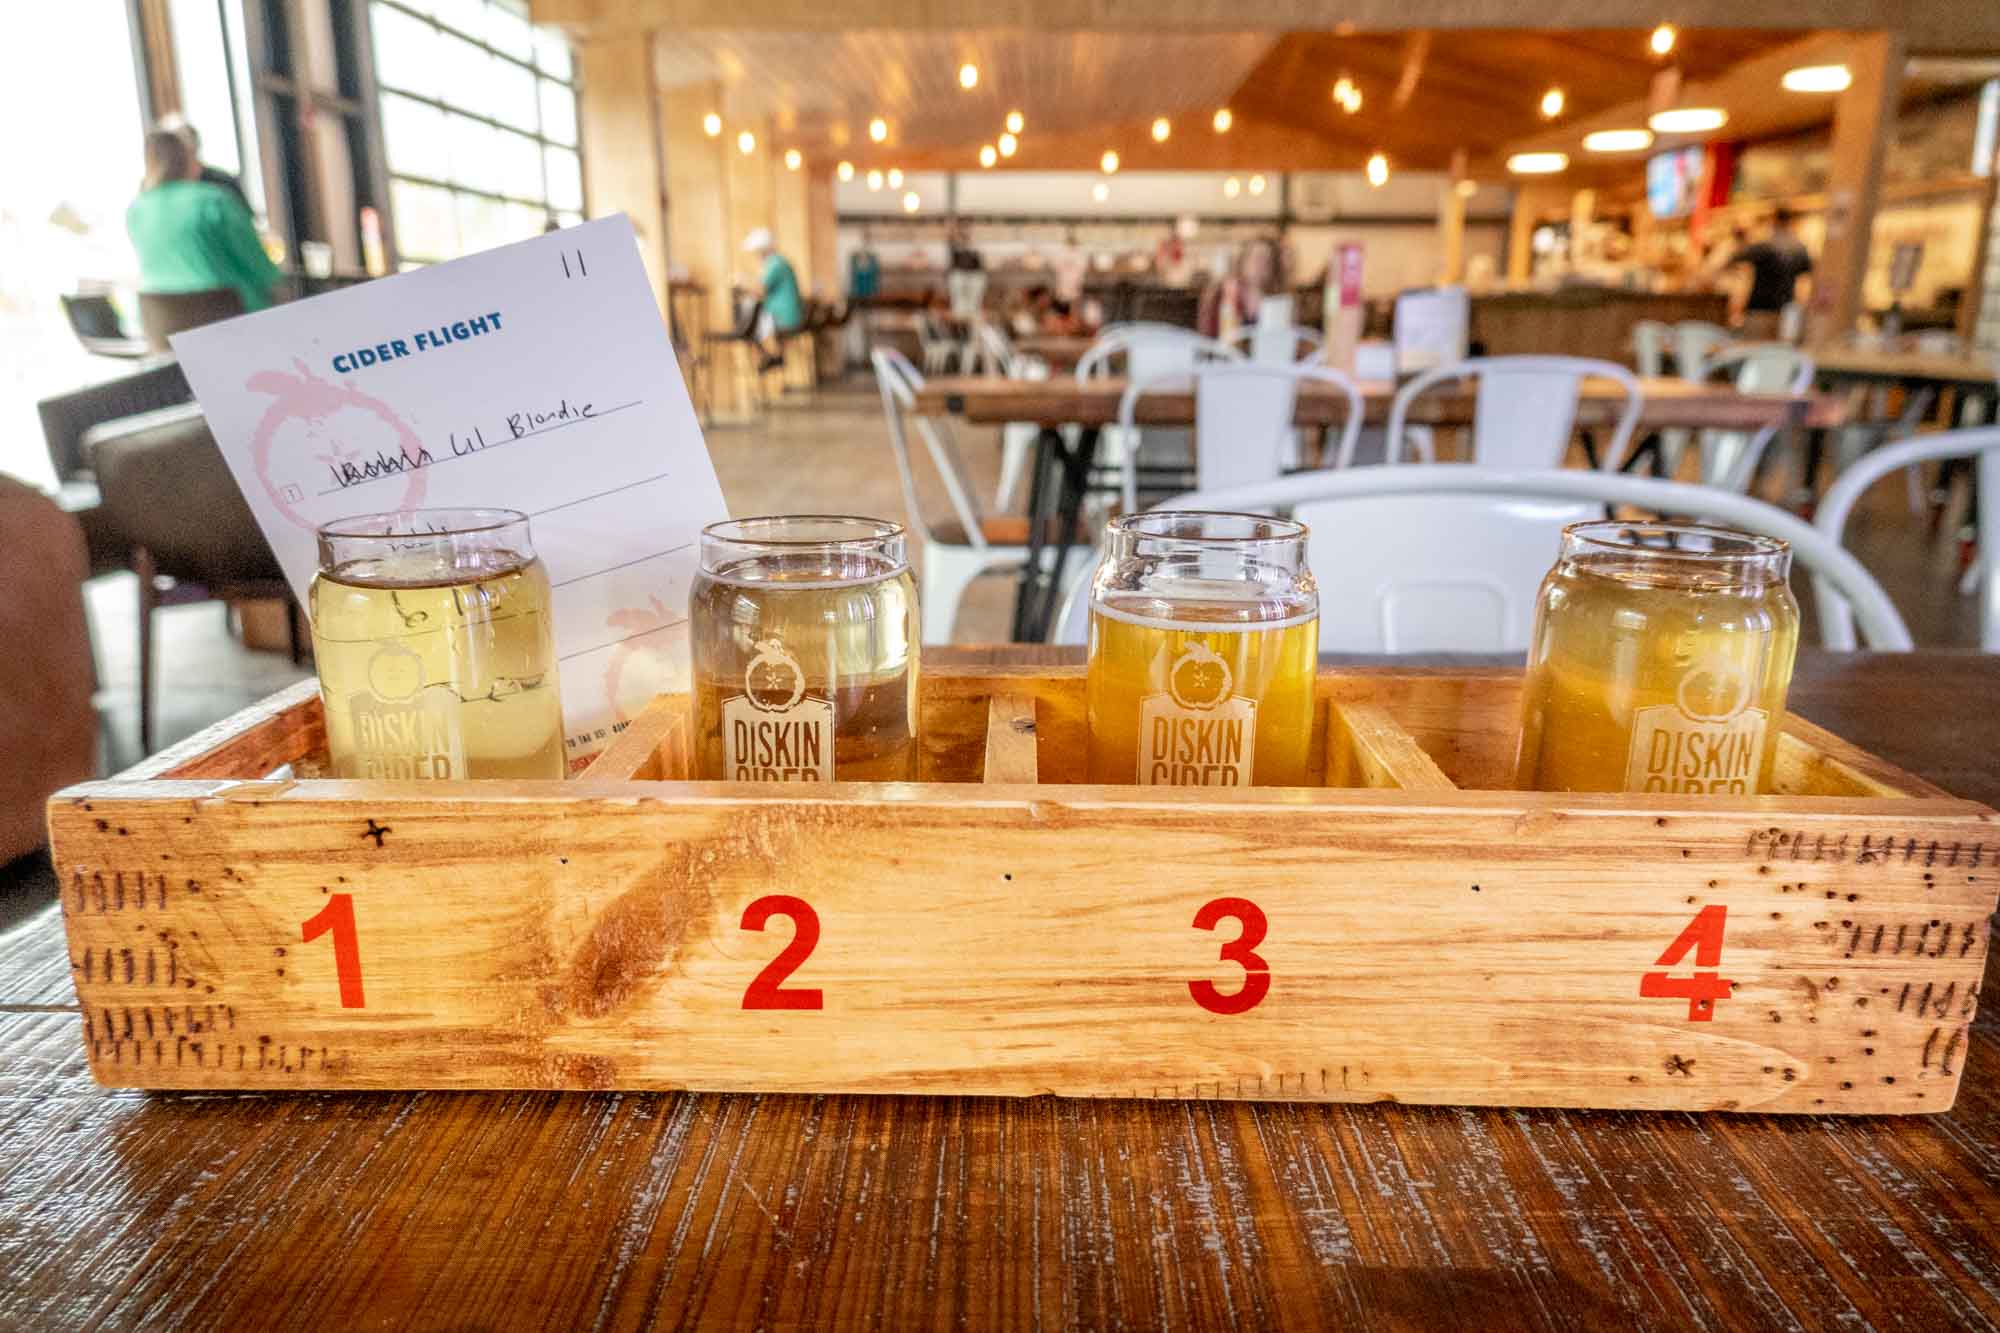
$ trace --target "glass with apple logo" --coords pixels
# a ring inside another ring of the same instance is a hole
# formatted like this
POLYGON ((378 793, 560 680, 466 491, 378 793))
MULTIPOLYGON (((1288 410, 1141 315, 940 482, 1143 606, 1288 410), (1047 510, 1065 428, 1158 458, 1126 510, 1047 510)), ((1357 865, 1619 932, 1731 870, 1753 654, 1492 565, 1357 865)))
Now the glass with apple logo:
POLYGON ((918 765, 919 620, 903 525, 884 520, 850 516, 796 515, 739 519, 710 525, 702 532, 700 568, 690 597, 695 777, 716 780, 778 782, 914 780, 918 765))
POLYGON ((1293 520, 1256 515, 1192 511, 1155 511, 1113 519, 1091 587, 1087 694, 1089 780, 1100 783, 1187 786, 1305 785, 1308 781, 1318 643, 1318 593, 1306 560, 1306 526, 1293 520))

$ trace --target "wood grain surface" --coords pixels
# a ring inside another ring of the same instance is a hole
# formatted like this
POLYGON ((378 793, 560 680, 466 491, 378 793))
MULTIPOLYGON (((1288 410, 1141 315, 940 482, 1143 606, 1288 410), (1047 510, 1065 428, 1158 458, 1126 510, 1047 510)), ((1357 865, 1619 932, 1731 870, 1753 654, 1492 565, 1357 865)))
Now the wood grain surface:
MULTIPOLYGON (((1067 375, 1036 382, 984 376, 936 376, 917 391, 915 409, 922 414, 959 414, 977 425, 1023 421, 1047 425, 1116 423, 1126 380, 1109 376, 1080 383, 1067 375)), ((1844 399, 1831 394, 1742 393, 1727 385, 1698 383, 1672 378, 1643 378, 1639 434, 1670 428, 1751 430, 1790 420, 1813 429, 1844 425, 1849 412, 1844 399)), ((1411 407, 1411 422, 1448 426, 1472 424, 1475 397, 1470 391, 1444 386, 1423 393, 1411 407)), ((1347 409, 1345 396, 1331 385, 1311 381, 1298 386, 1294 422, 1307 427, 1344 424, 1347 409)), ((1138 423, 1150 425, 1193 425, 1194 393, 1163 388, 1143 395, 1135 412, 1138 423)), ((1576 420, 1580 427, 1610 426, 1624 402, 1622 389, 1611 381, 1585 380, 1576 420)), ((1369 423, 1386 422, 1397 385, 1371 381, 1358 383, 1369 423)))
MULTIPOLYGON (((146 1095, 97 1089, 85 1068, 59 923, 52 912, 0 939, 0 1328, 621 1328, 646 1326, 1016 1328, 1317 1327, 1995 1328, 2000 1322, 2000 1035, 1990 1009, 1973 1023, 1967 1076, 1955 1109, 1937 1117, 1853 1119, 1281 1104, 635 1094, 146 1095)), ((1805 715, 1959 796, 2000 803, 2000 658, 1803 655, 1792 701, 1805 715)), ((1059 660, 1059 650, 1003 649, 1007 661, 1059 660)))

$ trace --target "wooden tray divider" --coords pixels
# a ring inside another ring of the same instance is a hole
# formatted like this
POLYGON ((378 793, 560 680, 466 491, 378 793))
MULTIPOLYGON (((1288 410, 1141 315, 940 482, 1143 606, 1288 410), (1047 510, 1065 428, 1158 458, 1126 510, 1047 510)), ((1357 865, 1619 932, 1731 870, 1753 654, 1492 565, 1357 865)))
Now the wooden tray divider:
POLYGON ((988 701, 983 773, 982 781, 988 784, 1036 784, 1039 780, 1038 769, 1037 701, 1030 695, 996 692, 988 701))
POLYGON ((1338 787, 1392 788, 1413 791, 1457 791, 1457 786, 1413 737, 1385 709, 1373 704, 1329 701, 1326 731, 1326 785, 1338 787))

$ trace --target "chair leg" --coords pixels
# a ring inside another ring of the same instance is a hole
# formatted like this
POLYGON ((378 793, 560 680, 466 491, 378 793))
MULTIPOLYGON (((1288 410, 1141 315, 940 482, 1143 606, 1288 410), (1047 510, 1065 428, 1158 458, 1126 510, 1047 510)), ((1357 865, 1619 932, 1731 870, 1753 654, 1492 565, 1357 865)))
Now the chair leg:
POLYGON ((999 484, 995 499, 996 512, 1009 513, 1022 475, 1032 455, 1039 428, 1031 424, 1014 423, 1002 427, 1002 455, 999 484))
POLYGON ((142 756, 153 753, 154 721, 153 696, 153 614, 158 602, 157 572, 154 560, 146 548, 136 548, 132 554, 131 563, 138 580, 138 675, 139 739, 142 756))

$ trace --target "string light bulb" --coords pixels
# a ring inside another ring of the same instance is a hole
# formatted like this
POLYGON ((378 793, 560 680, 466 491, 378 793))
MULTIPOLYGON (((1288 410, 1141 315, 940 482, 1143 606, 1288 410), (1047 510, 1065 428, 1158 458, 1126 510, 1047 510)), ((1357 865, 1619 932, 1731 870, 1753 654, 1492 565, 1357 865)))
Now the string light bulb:
POLYGON ((868 135, 873 142, 880 143, 884 142, 888 136, 889 128, 886 120, 878 116, 870 120, 868 127, 868 135))
POLYGON ((1100 158, 1100 168, 1104 174, 1112 174, 1118 171, 1120 164, 1119 154, 1114 150, 1106 150, 1100 158))
POLYGON ((719 136, 723 127, 722 120, 719 114, 713 111, 704 115, 701 125, 706 136, 713 138, 719 136))
POLYGON ((1677 41, 1677 29, 1670 23, 1661 23, 1652 32, 1649 39, 1650 50, 1656 56, 1664 57, 1673 51, 1677 41))
POLYGON ((992 144, 982 145, 979 151, 978 158, 981 168, 991 168, 996 164, 998 157, 997 149, 992 144))
POLYGON ((913 214, 918 212, 921 206, 921 199, 918 193, 913 190, 905 193, 902 198, 902 207, 905 212, 913 214))
POLYGON ((887 172, 886 177, 887 185, 893 189, 900 189, 904 183, 904 174, 900 168, 891 167, 887 172))
POLYGON ((791 148, 786 150, 783 161, 787 169, 791 171, 798 171, 803 163, 802 153, 796 148, 791 148))
POLYGON ((871 192, 880 191, 883 186, 883 173, 877 169, 868 171, 866 179, 866 186, 871 192))
POLYGON ((1228 133, 1233 124, 1233 114, 1229 108, 1225 107, 1217 110, 1214 114, 1212 123, 1215 133, 1228 133))
POLYGON ((1233 199, 1238 197, 1242 190, 1242 183, 1239 178, 1232 176, 1225 180, 1222 187, 1225 197, 1233 199))
POLYGON ((1107 184, 1100 181, 1092 187, 1092 198, 1099 203, 1103 203, 1108 199, 1109 191, 1107 184))
POLYGON ((1362 105, 1362 95, 1358 86, 1351 77, 1343 74, 1335 82, 1332 92, 1332 99, 1348 114, 1356 114, 1362 105))
POLYGON ((739 152, 745 155, 751 154, 756 149, 756 137, 750 130, 744 130, 739 133, 736 140, 739 152))
POLYGON ((1541 115, 1546 119, 1555 119, 1561 115, 1566 105, 1566 95, 1563 89, 1553 86, 1543 94, 1539 104, 1541 115))
POLYGON ((1265 193, 1267 186, 1266 178, 1261 174, 1253 174, 1249 179, 1247 185, 1249 193, 1253 196, 1260 196, 1265 193))
POLYGON ((843 160, 837 164, 836 175, 839 181, 848 182, 852 180, 855 173, 855 169, 851 161, 843 160))
POLYGON ((1386 184, 1390 173, 1389 163, 1386 155, 1379 151, 1372 154, 1367 160, 1365 170, 1366 178, 1372 187, 1379 188, 1386 184))
POLYGON ((1023 132, 1025 122, 1023 114, 1020 110, 1012 110, 1007 113, 1005 120, 1005 128, 1008 133, 1017 135, 1023 132))
POLYGON ((1154 141, 1163 143, 1171 136, 1171 123, 1166 117, 1157 117, 1151 124, 1151 136, 1154 141))
POLYGON ((999 155, 1003 158, 1012 158, 1016 153, 1018 146, 1018 141, 1014 133, 1005 133, 999 137, 997 142, 999 155))
POLYGON ((975 64, 968 62, 961 65, 958 71, 958 81, 962 89, 970 90, 976 87, 979 81, 979 70, 975 64))

